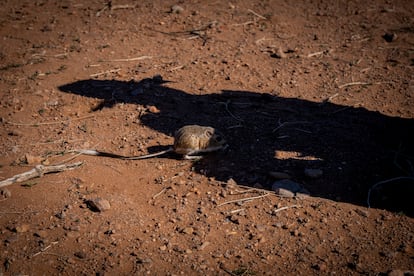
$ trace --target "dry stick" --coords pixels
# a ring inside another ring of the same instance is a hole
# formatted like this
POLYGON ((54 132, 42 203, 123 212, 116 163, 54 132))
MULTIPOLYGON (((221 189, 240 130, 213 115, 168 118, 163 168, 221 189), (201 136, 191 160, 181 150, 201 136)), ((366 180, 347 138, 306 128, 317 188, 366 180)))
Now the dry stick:
POLYGON ((244 120, 240 118, 239 118, 232 114, 228 107, 228 106, 230 102, 231 101, 226 101, 228 102, 222 102, 223 105, 224 103, 227 112, 229 113, 231 117, 232 117, 236 120, 240 122, 243 122, 244 120))
POLYGON ((119 59, 107 60, 103 60, 103 62, 125 62, 141 60, 147 59, 151 59, 153 57, 151 56, 141 56, 139 57, 130 58, 124 59, 119 59))
POLYGON ((301 121, 289 122, 285 122, 281 123, 279 119, 279 126, 272 130, 272 133, 277 131, 278 130, 287 125, 298 124, 305 124, 310 122, 305 121, 301 121))
POLYGON ((279 212, 283 210, 285 210, 289 208, 298 208, 298 207, 297 205, 293 205, 291 206, 287 206, 279 208, 273 211, 271 212, 273 213, 275 213, 279 212))
POLYGON ((129 8, 133 9, 136 8, 137 4, 135 5, 131 5, 125 4, 127 5, 113 5, 111 8, 111 10, 124 9, 131 9, 129 8))
POLYGON ((167 190, 167 188, 163 188, 161 191, 156 194, 152 196, 152 199, 154 199, 163 193, 167 190))
POLYGON ((262 198, 267 196, 271 194, 272 193, 267 193, 265 194, 260 196, 244 198, 235 200, 233 200, 221 203, 222 204, 217 205, 217 207, 219 207, 223 205, 239 202, 251 201, 252 200, 262 198))
POLYGON ((262 19, 267 20, 267 18, 257 13, 250 9, 248 9, 248 13, 249 12, 253 14, 262 19))
POLYGON ((318 51, 320 52, 311 53, 307 55, 308 58, 311 57, 323 54, 326 52, 324 51, 318 51))
POLYGON ((32 255, 32 257, 34 257, 44 252, 50 248, 51 248, 51 246, 56 244, 59 242, 55 241, 57 242, 53 242, 49 245, 42 249, 40 249, 42 250, 32 255))
POLYGON ((83 162, 78 162, 74 163, 65 165, 52 165, 50 166, 38 165, 34 168, 31 170, 24 173, 19 174, 5 180, 1 181, 0 182, 0 188, 10 185, 14 183, 21 182, 34 178, 38 177, 42 177, 45 174, 75 169, 83 164, 83 162))
POLYGON ((367 204, 369 209, 371 207, 370 204, 371 191, 376 188, 376 187, 381 185, 384 184, 395 181, 400 180, 413 180, 414 182, 414 177, 406 177, 402 176, 404 177, 397 177, 390 179, 382 181, 379 182, 375 184, 369 189, 367 199, 367 204))
POLYGON ((351 83, 346 83, 342 85, 338 86, 339 89, 340 87, 340 89, 345 87, 359 85, 372 85, 372 83, 362 82, 349 82, 351 83))

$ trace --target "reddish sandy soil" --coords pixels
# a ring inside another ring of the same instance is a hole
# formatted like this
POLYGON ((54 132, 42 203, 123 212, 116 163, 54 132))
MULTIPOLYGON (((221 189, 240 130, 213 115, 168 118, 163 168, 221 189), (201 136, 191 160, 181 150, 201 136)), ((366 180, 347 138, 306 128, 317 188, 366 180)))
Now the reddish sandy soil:
POLYGON ((0 275, 299 275, 414 275, 414 148, 414 79, 414 1, 300 1, 292 5, 285 1, 112 1, 11 1, 4 0, 0 12, 0 166, 0 181, 30 170, 39 164, 49 165, 83 162, 80 167, 3 187, 0 200, 0 275), (174 130, 187 124, 211 125, 223 133, 229 145, 228 149, 208 155, 200 161, 183 160, 172 154, 150 159, 132 161, 74 154, 71 150, 93 148, 126 155, 140 155, 160 150, 172 144, 174 130), (308 197, 281 198, 271 190, 275 172, 286 174, 310 192, 308 197), (88 202, 99 198, 110 203, 109 210, 95 211, 88 202), (312 178, 304 172, 312 168, 323 173, 312 178))

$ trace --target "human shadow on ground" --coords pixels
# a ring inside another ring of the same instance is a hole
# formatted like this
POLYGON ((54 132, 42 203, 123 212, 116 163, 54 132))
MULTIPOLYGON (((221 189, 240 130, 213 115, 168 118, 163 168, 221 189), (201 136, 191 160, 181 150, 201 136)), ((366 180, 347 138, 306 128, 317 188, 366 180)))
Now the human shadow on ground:
MULTIPOLYGON (((230 146, 227 151, 213 154, 194 164, 196 171, 205 175, 223 181, 234 179, 238 184, 249 185, 260 185, 269 190, 275 180, 269 176, 269 172, 288 172, 296 182, 301 183, 314 196, 366 206, 368 190, 377 182, 402 176, 413 176, 414 172, 412 165, 414 154, 414 120, 387 116, 361 108, 342 106, 330 103, 319 103, 292 98, 284 98, 265 93, 246 91, 223 91, 211 94, 196 95, 168 87, 160 76, 137 81, 98 80, 88 79, 60 86, 61 91, 87 97, 101 99, 101 104, 93 110, 112 107, 118 103, 133 103, 141 105, 153 105, 160 109, 160 113, 148 113, 141 117, 141 122, 159 132, 170 134, 183 125, 194 124, 213 126, 223 133, 230 146), (321 169, 324 175, 313 179, 304 174, 304 169, 321 169)), ((414 185, 412 179, 403 178, 375 186, 371 194, 371 206, 401 212, 414 217, 414 211, 410 204, 414 194, 414 185)))

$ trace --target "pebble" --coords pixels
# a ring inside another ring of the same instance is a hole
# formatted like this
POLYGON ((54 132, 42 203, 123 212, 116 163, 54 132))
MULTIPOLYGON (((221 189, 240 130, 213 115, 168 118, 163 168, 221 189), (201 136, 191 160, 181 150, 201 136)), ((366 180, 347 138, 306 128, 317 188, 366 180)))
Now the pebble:
POLYGON ((86 202, 89 208, 93 211, 95 211, 102 212, 110 209, 110 203, 105 199, 100 198, 96 198, 96 199, 89 200, 86 202))
POLYGON ((279 195, 285 197, 293 198, 295 195, 296 194, 286 189, 281 188, 277 188, 272 190, 274 191, 279 195))
POLYGON ((306 176, 310 178, 315 179, 321 177, 323 175, 323 171, 320 169, 310 169, 308 168, 304 170, 305 177, 306 176))
POLYGON ((369 216, 369 212, 365 210, 359 209, 355 209, 355 212, 359 215, 363 217, 367 217, 369 216))
POLYGON ((198 249, 200 250, 204 250, 205 248, 206 247, 211 244, 210 242, 206 241, 202 243, 198 249))
POLYGON ((15 232, 19 233, 23 233, 29 231, 30 227, 30 225, 28 224, 21 224, 23 225, 16 226, 14 230, 15 230, 15 232))
POLYGON ((28 165, 40 164, 42 160, 42 158, 38 156, 33 156, 29 154, 26 154, 25 156, 25 160, 28 165))
POLYGON ((295 195, 299 197, 302 197, 310 195, 309 191, 308 191, 300 184, 291 180, 287 179, 282 179, 284 180, 279 180, 273 183, 272 188, 273 191, 282 196, 289 197, 294 197, 295 195))
POLYGON ((194 229, 191 227, 187 227, 183 229, 182 232, 182 233, 187 234, 193 234, 194 233, 194 229))
POLYGON ((43 238, 43 239, 47 237, 47 231, 43 230, 40 230, 36 232, 35 231, 34 236, 41 238, 43 238))
POLYGON ((11 191, 6 188, 2 188, 1 190, 0 188, 0 196, 5 199, 6 198, 12 197, 11 196, 11 191))
POLYGON ((77 251, 79 252, 75 252, 74 255, 75 256, 80 259, 85 259, 86 257, 86 253, 81 251, 77 251))
POLYGON ((182 13, 184 10, 184 8, 178 5, 173 5, 171 8, 171 13, 178 14, 182 13))
POLYGON ((280 180, 285 179, 289 179, 292 177, 288 174, 283 172, 269 172, 269 175, 276 179, 280 180))

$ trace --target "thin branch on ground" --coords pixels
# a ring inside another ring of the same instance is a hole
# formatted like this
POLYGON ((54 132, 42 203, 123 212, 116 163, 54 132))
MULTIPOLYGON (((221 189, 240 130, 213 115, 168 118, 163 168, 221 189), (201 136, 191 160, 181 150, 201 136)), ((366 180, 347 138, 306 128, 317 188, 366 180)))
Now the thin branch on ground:
POLYGON ((307 124, 310 122, 304 121, 299 121, 289 122, 285 122, 281 123, 281 121, 279 118, 278 124, 279 124, 276 128, 272 130, 272 132, 276 132, 277 131, 283 127, 288 126, 286 125, 301 124, 307 124))
POLYGON ((217 205, 217 207, 219 207, 227 204, 236 203, 240 203, 248 201, 252 201, 253 200, 262 198, 267 196, 271 194, 272 193, 268 193, 258 196, 245 198, 233 200, 221 203, 222 204, 217 205))
POLYGON ((65 165, 49 165, 51 166, 37 165, 36 167, 29 171, 19 174, 16 175, 12 177, 2 181, 0 181, 0 188, 3 187, 16 183, 22 182, 38 177, 42 177, 44 174, 60 172, 74 169, 82 165, 84 163, 82 162, 78 162, 74 163, 65 165))
POLYGON ((230 116, 234 118, 234 119, 238 121, 243 122, 244 120, 236 116, 230 111, 228 106, 230 102, 231 101, 227 101, 225 102, 221 102, 221 104, 224 104, 227 112, 228 112, 230 116))
POLYGON ((248 9, 248 13, 249 12, 253 14, 262 19, 267 20, 267 18, 261 15, 250 9, 248 9))
POLYGON ((163 188, 161 191, 156 194, 152 196, 152 199, 154 199, 159 196, 167 190, 167 188, 163 188))
POLYGON ((401 177, 397 177, 390 179, 378 182, 371 187, 368 192, 367 201, 367 205, 369 209, 371 207, 370 203, 370 199, 372 190, 376 189, 379 186, 388 183, 400 180, 410 180, 414 181, 414 177, 407 177, 403 176, 401 177))
POLYGON ((44 248, 42 249, 38 252, 32 255, 32 258, 46 251, 52 247, 54 245, 58 243, 57 241, 55 242, 53 242, 44 248))
POLYGON ((146 59, 150 59, 153 57, 151 56, 145 56, 147 55, 143 56, 131 58, 121 59, 103 60, 102 62, 126 62, 142 60, 146 59))
POLYGON ((272 213, 276 213, 290 208, 297 208, 300 206, 294 205, 290 205, 292 206, 288 206, 282 207, 272 211, 272 213))
POLYGON ((343 84, 338 86, 339 89, 351 86, 362 85, 372 85, 385 84, 389 83, 387 84, 393 83, 389 81, 387 82, 372 82, 374 83, 366 82, 352 82, 343 84))

